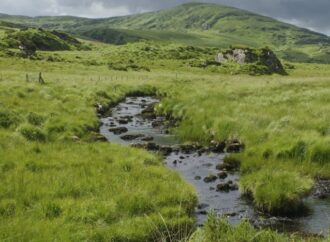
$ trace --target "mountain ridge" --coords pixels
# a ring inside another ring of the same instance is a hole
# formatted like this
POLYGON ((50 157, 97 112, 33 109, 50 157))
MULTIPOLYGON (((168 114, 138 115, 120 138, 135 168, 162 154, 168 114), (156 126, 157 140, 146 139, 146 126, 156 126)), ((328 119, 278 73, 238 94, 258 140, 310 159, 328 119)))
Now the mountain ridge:
POLYGON ((255 47, 270 46, 284 59, 303 62, 330 62, 330 38, 326 35, 280 21, 276 19, 233 7, 211 3, 186 3, 175 7, 146 13, 115 17, 94 19, 69 16, 52 16, 30 17, 0 16, 0 20, 8 21, 22 24, 23 22, 29 26, 60 30, 86 38, 106 42, 112 44, 122 44, 144 40, 168 42, 176 42, 189 45, 221 47, 227 47, 231 45, 241 45, 255 47))

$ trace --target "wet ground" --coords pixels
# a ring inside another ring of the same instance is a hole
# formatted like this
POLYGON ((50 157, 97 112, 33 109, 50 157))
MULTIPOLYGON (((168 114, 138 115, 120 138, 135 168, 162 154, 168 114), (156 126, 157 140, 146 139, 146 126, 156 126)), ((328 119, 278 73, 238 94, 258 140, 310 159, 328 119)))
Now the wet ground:
POLYGON ((197 221, 200 225, 205 221, 208 210, 212 209, 220 215, 227 217, 230 223, 236 223, 245 218, 251 220, 256 226, 265 227, 271 227, 283 231, 298 232, 318 234, 328 234, 330 227, 330 201, 317 199, 312 196, 306 199, 306 204, 312 209, 308 216, 292 219, 273 217, 266 217, 256 213, 249 201, 243 198, 237 188, 237 184, 239 180, 239 172, 220 171, 219 167, 223 162, 225 154, 209 152, 201 149, 195 149, 183 146, 180 143, 175 137, 169 134, 163 124, 165 118, 156 116, 151 112, 147 112, 151 105, 159 101, 153 97, 127 97, 125 101, 120 103, 115 107, 111 109, 111 117, 101 118, 102 124, 100 131, 110 142, 128 145, 145 147, 150 150, 159 151, 164 152, 164 162, 170 168, 178 172, 189 182, 194 185, 198 193, 199 204, 196 210, 197 221))

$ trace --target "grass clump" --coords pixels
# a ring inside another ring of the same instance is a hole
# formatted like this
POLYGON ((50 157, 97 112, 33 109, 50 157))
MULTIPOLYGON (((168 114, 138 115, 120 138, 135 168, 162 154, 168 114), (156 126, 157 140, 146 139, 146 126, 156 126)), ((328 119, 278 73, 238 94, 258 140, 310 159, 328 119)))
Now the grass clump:
POLYGON ((246 221, 241 222, 237 225, 234 226, 229 224, 225 219, 217 218, 214 213, 210 213, 206 222, 203 228, 198 230, 193 234, 189 240, 189 242, 238 242, 236 241, 245 242, 286 242, 293 241, 291 242, 306 241, 296 236, 291 236, 280 234, 276 232, 267 229, 263 230, 258 230, 254 228, 246 221))
POLYGON ((62 241, 71 241, 92 240, 99 237, 106 241, 121 239, 129 241, 153 241, 159 233, 165 234, 167 229, 171 230, 173 234, 182 232, 182 228, 188 227, 190 231, 194 225, 194 220, 188 216, 193 211, 196 201, 192 188, 183 185, 181 178, 176 174, 167 170, 155 157, 143 151, 107 144, 45 143, 39 145, 39 152, 35 152, 34 145, 28 142, 18 150, 16 146, 8 147, 5 153, 1 152, 1 164, 5 161, 15 164, 8 170, 3 163, 1 172, 2 182, 0 188, 2 196, 0 206, 0 240, 22 239, 42 241, 46 238, 58 239, 62 241), (15 233, 21 229, 24 222, 24 233, 15 233), (11 184, 17 184, 16 188, 12 189, 11 184))
POLYGON ((310 161, 322 165, 326 165, 330 163, 330 140, 328 140, 323 143, 316 143, 312 148, 310 156, 310 161))
POLYGON ((19 130, 20 134, 26 138, 27 140, 32 141, 37 141, 42 142, 46 141, 47 137, 46 133, 41 129, 37 127, 30 125, 24 125, 19 128, 19 130))
POLYGON ((243 192, 253 198, 253 201, 257 208, 264 212, 279 215, 290 215, 292 216, 299 215, 305 212, 303 208, 302 199, 301 201, 303 195, 309 192, 313 185, 313 182, 310 178, 301 176, 300 173, 277 170, 272 170, 264 169, 242 177, 240 183, 240 187, 243 192))
POLYGON ((30 112, 27 116, 27 121, 31 124, 37 126, 39 126, 43 124, 45 120, 45 119, 42 115, 32 112, 30 112))
POLYGON ((5 110, 0 110, 0 127, 3 128, 9 128, 18 124, 20 120, 20 119, 19 115, 14 112, 5 110))

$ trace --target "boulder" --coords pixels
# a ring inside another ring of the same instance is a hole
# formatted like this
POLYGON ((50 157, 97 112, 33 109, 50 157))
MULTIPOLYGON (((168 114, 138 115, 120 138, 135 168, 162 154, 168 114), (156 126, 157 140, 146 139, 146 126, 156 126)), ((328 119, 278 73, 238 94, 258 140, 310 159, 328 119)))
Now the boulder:
POLYGON ((226 146, 226 143, 224 142, 218 142, 212 141, 210 147, 210 151, 214 152, 215 153, 223 153, 226 146))
POLYGON ((218 176, 220 179, 224 179, 228 177, 228 174, 227 173, 223 171, 223 172, 218 173, 218 176))
POLYGON ((225 63, 229 62, 236 63, 240 65, 249 64, 256 64, 265 67, 266 73, 259 73, 262 74, 270 74, 274 73, 283 74, 287 74, 281 62, 277 57, 273 51, 267 47, 259 49, 250 48, 246 47, 233 47, 229 49, 217 54, 215 60, 220 63, 225 63))
POLYGON ((141 113, 141 116, 146 119, 155 119, 156 117, 156 113, 155 115, 154 108, 155 104, 150 104, 152 105, 148 105, 141 113))
POLYGON ((210 175, 206 177, 205 176, 204 181, 205 183, 209 183, 213 182, 217 180, 217 176, 215 175, 210 175))
POLYGON ((226 152, 231 153, 238 153, 244 150, 245 146, 245 145, 238 140, 234 139, 235 140, 231 140, 227 141, 226 150, 226 152))
POLYGON ((144 137, 140 140, 145 141, 152 141, 154 138, 151 136, 147 136, 145 137, 144 137))
POLYGON ((136 135, 129 134, 128 135, 124 135, 120 137, 122 139, 126 141, 129 141, 134 140, 138 138, 145 136, 141 134, 134 134, 136 135))
POLYGON ((172 153, 172 147, 168 146, 160 146, 159 149, 160 153, 161 153, 165 156, 167 156, 172 153))
POLYGON ((120 134, 128 132, 128 129, 125 127, 117 127, 115 128, 110 128, 109 131, 117 135, 121 135, 120 134))
POLYGON ((232 181, 227 181, 229 182, 223 183, 218 184, 216 190, 219 192, 226 192, 238 190, 238 185, 233 183, 232 181))

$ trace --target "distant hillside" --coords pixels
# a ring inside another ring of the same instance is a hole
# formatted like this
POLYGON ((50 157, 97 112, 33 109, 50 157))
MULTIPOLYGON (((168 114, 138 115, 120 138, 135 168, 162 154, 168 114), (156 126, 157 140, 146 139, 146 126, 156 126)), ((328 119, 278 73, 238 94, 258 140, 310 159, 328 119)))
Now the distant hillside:
POLYGON ((0 45, 3 48, 8 48, 17 49, 21 46, 29 46, 29 48, 36 50, 50 51, 71 50, 80 49, 82 46, 81 42, 76 39, 70 35, 66 33, 60 31, 54 30, 48 31, 41 28, 23 28, 19 25, 0 21, 0 45))
POLYGON ((58 29, 89 38, 115 44, 121 44, 142 40, 140 39, 149 40, 174 42, 198 46, 202 46, 227 47, 231 45, 242 45, 254 47, 261 47, 268 46, 274 49, 280 57, 291 61, 312 62, 321 62, 330 63, 330 37, 325 35, 278 21, 274 19, 239 9, 216 4, 198 3, 189 3, 172 8, 159 11, 128 16, 103 19, 91 19, 72 17, 39 17, 33 18, 18 16, 0 16, 2 20, 18 23, 23 23, 34 26, 41 26, 45 28, 58 29))

